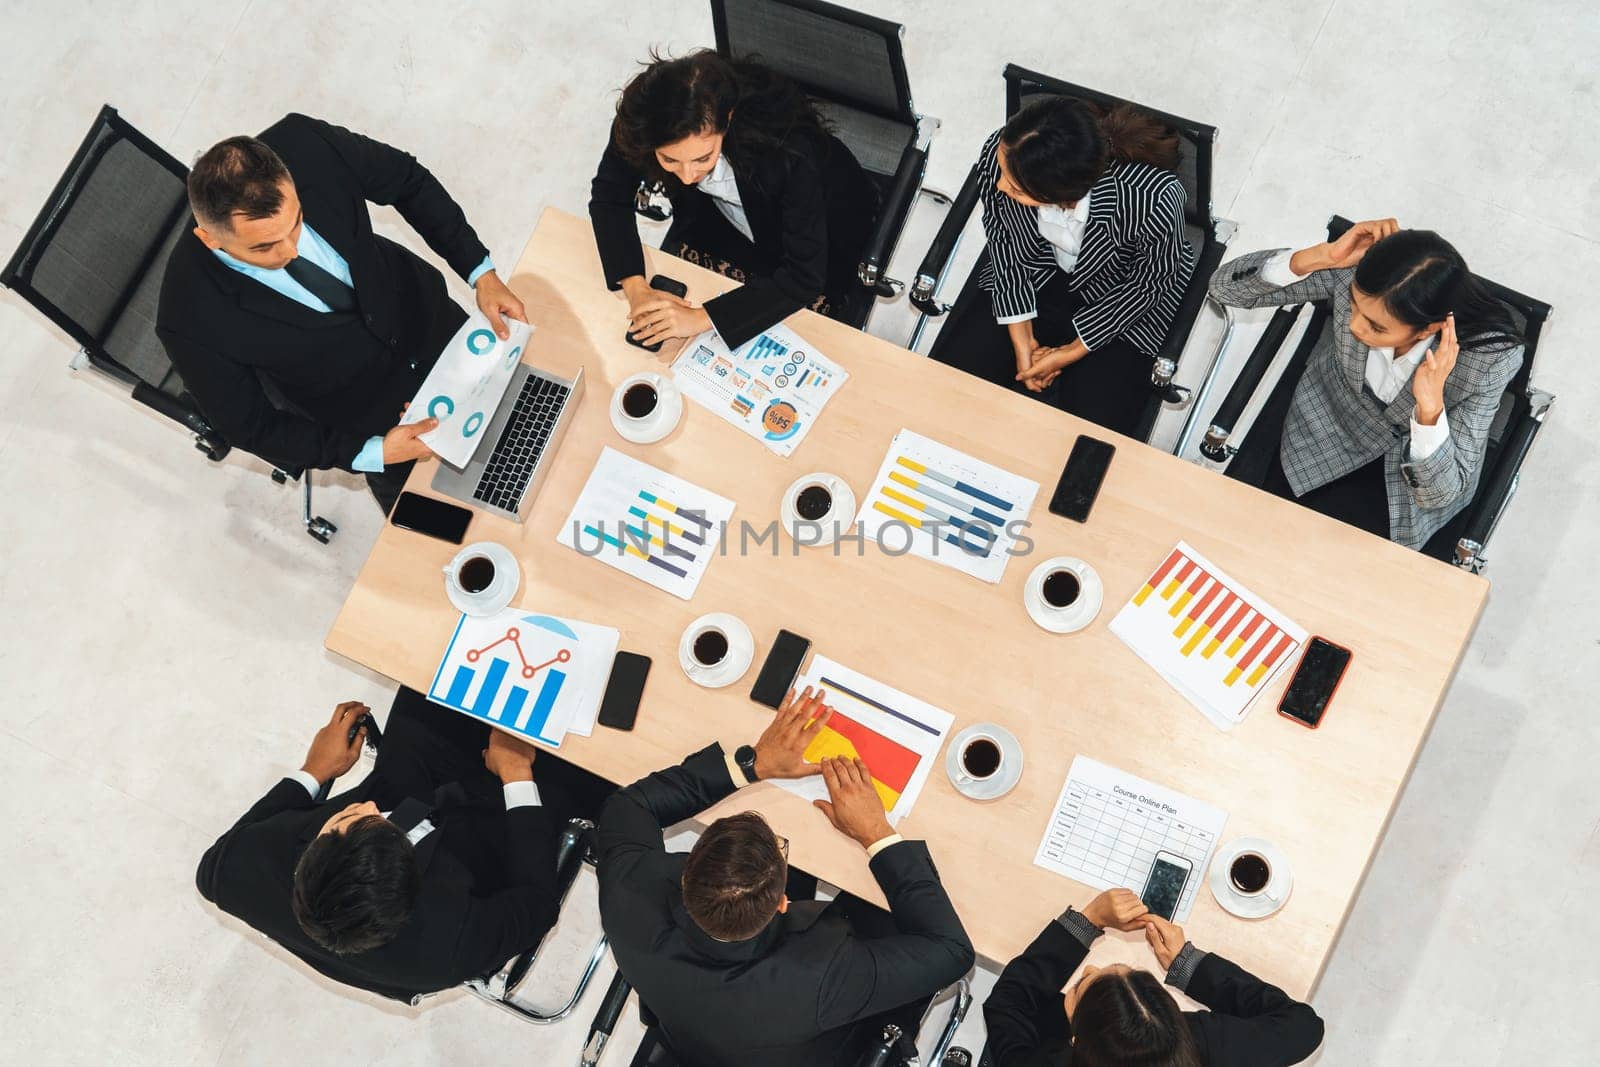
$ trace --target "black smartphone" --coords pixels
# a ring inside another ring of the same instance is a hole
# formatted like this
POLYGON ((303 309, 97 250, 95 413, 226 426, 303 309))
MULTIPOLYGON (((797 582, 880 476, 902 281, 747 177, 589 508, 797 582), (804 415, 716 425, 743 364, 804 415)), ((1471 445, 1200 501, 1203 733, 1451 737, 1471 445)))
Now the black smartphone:
POLYGON ((1109 443, 1084 435, 1078 435, 1048 507, 1049 512, 1080 522, 1086 522, 1102 485, 1116 448, 1109 443))
POLYGON ((1193 869, 1192 861, 1180 855, 1164 850, 1159 850, 1140 898, 1150 911, 1171 922, 1193 869))
POLYGON ((1339 685, 1352 657, 1350 650, 1315 635, 1309 642, 1279 704, 1279 713, 1313 729, 1318 727, 1339 685))
POLYGON ((811 640, 781 628, 749 694, 753 701, 773 709, 779 707, 798 673, 811 646, 811 640))
POLYGON ((621 650, 616 655, 597 718, 600 725, 620 730, 630 730, 634 727, 644 687, 652 662, 649 657, 621 650))
POLYGON ((382 738, 381 731, 371 713, 364 713, 359 716, 349 729, 347 735, 347 744, 353 742, 359 730, 365 727, 366 733, 364 740, 364 746, 376 753, 382 738))
POLYGON ((396 526, 455 544, 461 544, 472 517, 471 510, 450 503, 410 492, 401 492, 390 516, 390 522, 396 526))
MULTIPOLYGON (((650 279, 650 288, 671 294, 681 299, 686 298, 688 290, 686 283, 664 275, 658 274, 650 279)), ((633 333, 629 332, 625 334, 628 343, 651 352, 659 352, 664 342, 657 342, 652 345, 644 344, 635 339, 633 333)))

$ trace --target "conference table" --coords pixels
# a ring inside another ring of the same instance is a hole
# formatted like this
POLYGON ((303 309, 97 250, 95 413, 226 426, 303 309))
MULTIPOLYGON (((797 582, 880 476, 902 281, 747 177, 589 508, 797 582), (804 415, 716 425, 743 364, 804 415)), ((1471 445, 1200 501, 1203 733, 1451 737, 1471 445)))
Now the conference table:
MULTIPOLYGON (((1259 835, 1279 847, 1294 869, 1293 893, 1278 914, 1251 922, 1229 915, 1202 885, 1185 931, 1199 946, 1216 950, 1298 997, 1308 997, 1320 977, 1488 594, 1485 581, 805 310, 786 323, 851 375, 794 454, 785 459, 693 402, 670 437, 646 447, 624 441, 607 413, 616 384, 641 369, 667 369, 664 360, 625 343, 626 301, 606 288, 588 221, 547 209, 509 280, 536 328, 524 358, 561 376, 586 375, 580 409, 524 524, 477 512, 466 539, 499 541, 519 559, 523 582, 516 606, 618 628, 622 647, 654 660, 635 729, 567 737, 560 756, 623 785, 718 740, 727 748, 754 741, 772 714, 749 699, 750 684, 780 627, 811 637, 817 652, 953 714, 956 729, 987 720, 1007 726, 1021 742, 1026 761, 1019 785, 1002 799, 978 803, 955 790, 939 758, 901 832, 926 841, 981 957, 1004 964, 1069 904, 1082 908, 1097 891, 1032 862, 1074 757, 1080 754, 1202 800, 1229 813, 1221 841, 1259 835), (777 518, 786 487, 810 471, 834 472, 864 497, 893 436, 904 427, 1041 484, 1030 516, 1034 555, 1012 559, 996 586, 916 555, 797 546, 789 536, 713 558, 692 600, 683 601, 557 543, 558 531, 606 446, 736 501, 733 519, 760 528, 777 518), (1290 663, 1230 733, 1216 728, 1107 629, 1109 621, 1181 539, 1302 627, 1352 649, 1353 662, 1320 729, 1310 730, 1275 713, 1290 663), (1086 559, 1104 580, 1104 607, 1086 630, 1059 636, 1034 625, 1023 605, 1023 583, 1036 562, 1058 554, 1086 559), (728 611, 749 624, 757 644, 755 664, 737 684, 714 690, 695 685, 678 666, 678 641, 693 618, 728 611), (1118 451, 1088 523, 1050 515, 1047 500, 1079 432, 1111 440, 1118 451)), ((447 600, 441 570, 458 548, 386 524, 325 640, 327 649, 425 693, 460 617, 447 600)), ((848 891, 882 902, 863 853, 805 801, 765 781, 738 791, 696 821, 755 808, 791 843, 791 862, 848 891)), ((707 300, 734 283, 648 248, 649 269, 687 281, 692 299, 707 300)), ((1091 956, 1155 966, 1140 937, 1113 932, 1091 956)), ((407 489, 429 495, 433 464, 418 463, 407 489)))

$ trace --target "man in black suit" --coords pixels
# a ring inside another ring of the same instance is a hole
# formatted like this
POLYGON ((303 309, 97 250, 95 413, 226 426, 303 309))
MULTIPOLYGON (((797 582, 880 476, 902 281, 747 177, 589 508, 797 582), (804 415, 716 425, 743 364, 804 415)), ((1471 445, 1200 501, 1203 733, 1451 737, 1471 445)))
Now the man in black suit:
POLYGON ((467 315, 448 295, 442 275, 416 254, 374 233, 366 202, 393 205, 426 243, 476 290, 477 304, 502 338, 509 335, 501 316, 525 319, 524 306, 501 281, 464 213, 429 170, 403 151, 323 121, 292 113, 256 137, 231 137, 202 154, 187 179, 195 229, 178 241, 167 264, 156 327, 171 360, 204 414, 231 443, 283 467, 325 469, 335 467, 361 471, 387 514, 415 461, 433 453, 417 436, 435 427, 435 419, 398 427, 405 406, 467 315))
POLYGON ((728 756, 715 744, 612 795, 598 824, 601 916, 618 965, 678 1058, 696 1067, 849 1064, 891 1018, 912 1034, 929 998, 971 968, 975 954, 923 842, 905 841, 892 831, 867 769, 860 760, 836 759, 807 765, 802 752, 831 712, 809 689, 798 698, 792 691, 758 742, 728 756), (823 773, 832 800, 815 802, 838 830, 861 844, 889 904, 889 915, 851 897, 830 903, 791 901, 785 893, 787 845, 753 811, 713 822, 688 855, 666 853, 661 829, 702 811, 744 784, 764 778, 793 778, 823 773))
POLYGON ((1308 1058, 1322 1041, 1324 1025, 1313 1009, 1220 956, 1202 951, 1187 941, 1181 928, 1149 911, 1132 889, 1118 888, 1100 893, 1080 912, 1070 907, 1047 927, 1021 955, 1007 964, 984 1007, 989 1053, 996 1067, 1068 1067, 1075 1063, 1159 1063, 1185 1067, 1285 1067, 1308 1058), (1087 966, 1063 995, 1062 990, 1105 928, 1143 932, 1168 984, 1207 1006, 1209 1012, 1182 1012, 1154 974, 1120 964, 1107 967, 1087 966))
POLYGON ((336 981, 406 1001, 491 972, 540 940, 557 919, 555 855, 560 828, 580 808, 594 809, 604 784, 545 754, 536 785, 532 746, 401 688, 390 713, 375 768, 365 780, 341 796, 325 800, 331 781, 355 765, 366 731, 349 732, 369 709, 356 702, 342 703, 315 737, 301 770, 279 781, 204 854, 197 871, 197 887, 204 897, 276 941, 318 971, 336 981))

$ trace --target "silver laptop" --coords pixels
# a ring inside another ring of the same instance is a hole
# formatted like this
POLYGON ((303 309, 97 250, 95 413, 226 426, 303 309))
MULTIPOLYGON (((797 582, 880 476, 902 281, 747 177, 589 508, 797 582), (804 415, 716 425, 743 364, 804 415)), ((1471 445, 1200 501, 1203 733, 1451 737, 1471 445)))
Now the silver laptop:
POLYGON ((581 367, 575 379, 568 380, 523 363, 514 371, 505 393, 485 432, 485 441, 465 468, 457 469, 441 461, 431 484, 435 491, 467 504, 518 522, 523 521, 548 472, 581 397, 584 383, 581 367))

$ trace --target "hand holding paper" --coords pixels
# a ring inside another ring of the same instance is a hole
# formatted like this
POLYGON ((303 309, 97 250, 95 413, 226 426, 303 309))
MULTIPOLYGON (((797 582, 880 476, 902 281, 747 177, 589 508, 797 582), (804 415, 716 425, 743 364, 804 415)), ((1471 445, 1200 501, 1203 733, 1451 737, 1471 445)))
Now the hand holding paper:
POLYGON ((431 418, 439 420, 437 426, 416 436, 443 460, 459 468, 468 464, 482 440, 484 427, 490 422, 532 334, 532 326, 510 319, 503 320, 509 335, 502 341, 483 312, 474 312, 446 345, 400 421, 403 427, 431 418))

